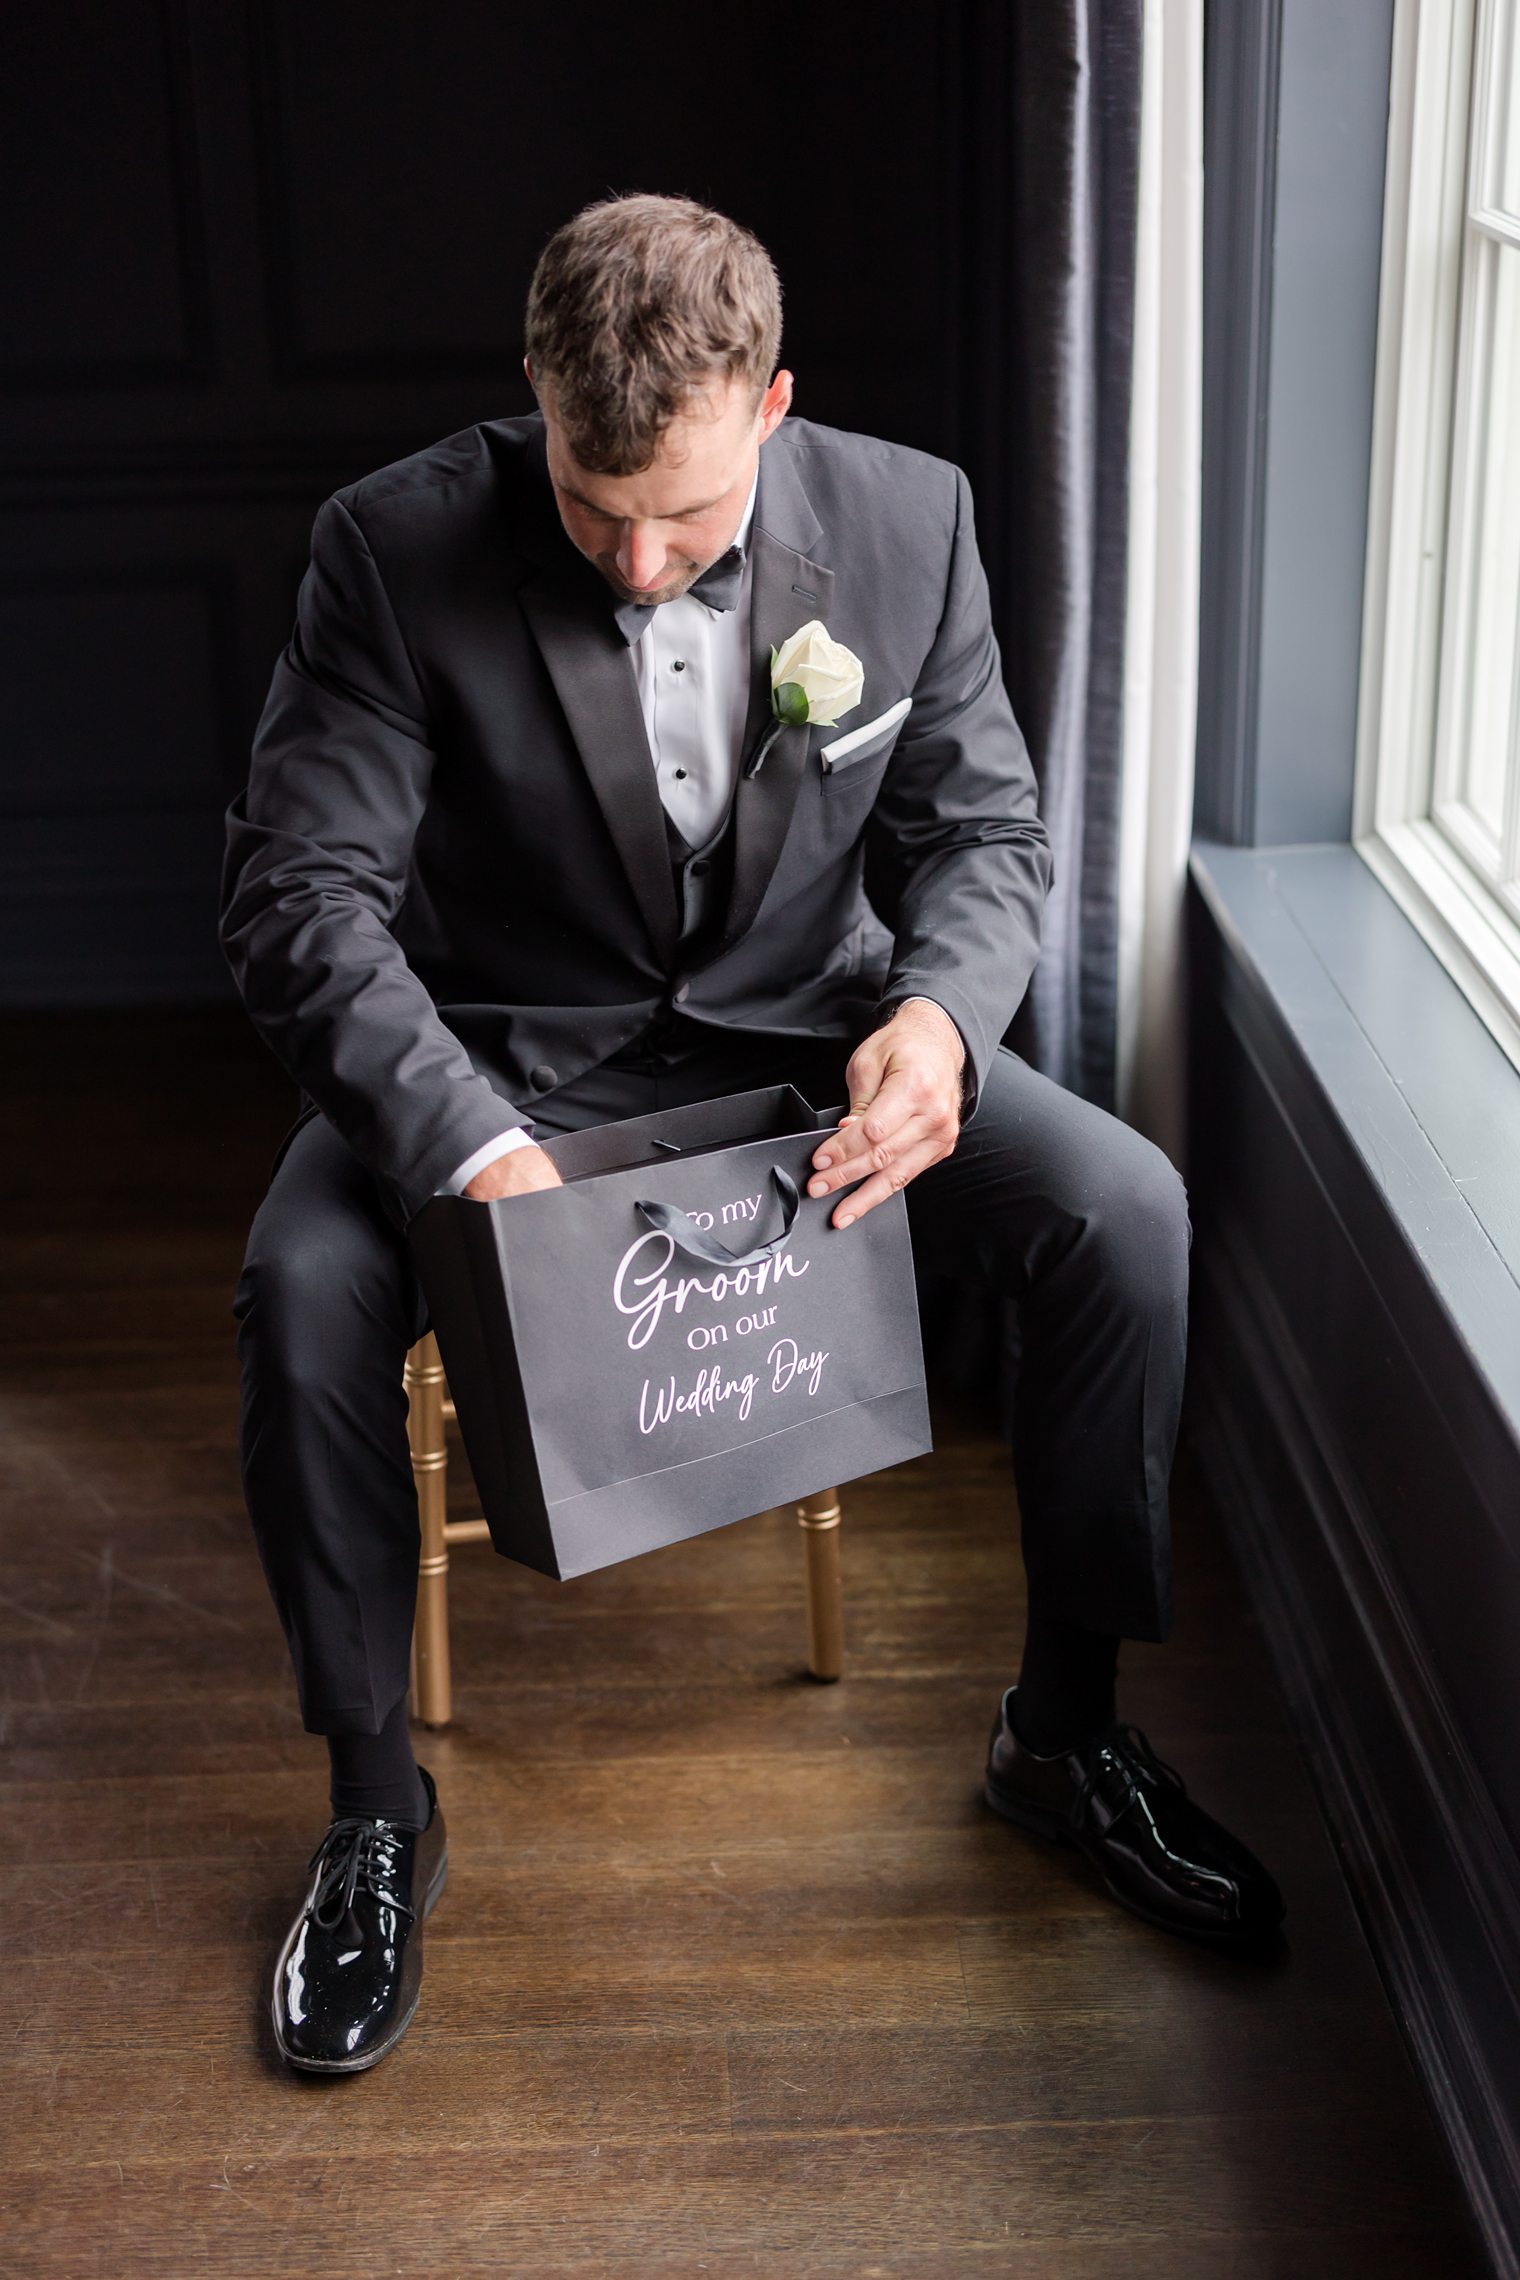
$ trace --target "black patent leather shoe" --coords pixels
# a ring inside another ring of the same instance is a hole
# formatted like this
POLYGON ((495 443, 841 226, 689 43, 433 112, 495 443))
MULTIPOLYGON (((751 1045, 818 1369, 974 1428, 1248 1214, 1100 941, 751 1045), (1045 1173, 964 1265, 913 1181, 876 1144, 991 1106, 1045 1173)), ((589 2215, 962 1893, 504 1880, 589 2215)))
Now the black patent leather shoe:
POLYGON ((1153 1752, 1143 1731, 1117 1720, 1084 1746, 1044 1757, 1021 1742, 1012 1724, 1016 1687, 1005 1691, 993 1726, 984 1789, 987 1804, 1011 1821, 1079 1848, 1094 1865, 1113 1897, 1137 1915, 1161 1928, 1223 1948, 1256 1949, 1274 1946, 1285 1911, 1281 1891, 1259 1859, 1189 1797, 1181 1775, 1153 1752))
POLYGON ((434 1782, 426 1769, 420 1768, 431 1816, 421 1833, 377 1816, 335 1817, 308 1865, 312 1881, 276 1965, 273 1995, 273 2027, 280 2054, 299 2070, 326 2073, 356 2073, 378 2062, 400 2041, 415 2011, 420 1994, 423 1920, 435 1904, 447 1878, 447 1838, 434 1782))

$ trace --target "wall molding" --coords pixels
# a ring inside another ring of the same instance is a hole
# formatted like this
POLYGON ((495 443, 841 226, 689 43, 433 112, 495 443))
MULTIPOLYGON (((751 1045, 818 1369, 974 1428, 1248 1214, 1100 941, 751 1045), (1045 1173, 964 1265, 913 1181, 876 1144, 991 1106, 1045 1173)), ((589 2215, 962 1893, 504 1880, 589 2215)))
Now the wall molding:
POLYGON ((73 1007, 223 1002, 234 992, 217 940, 215 879, 221 840, 220 818, 215 812, 166 807, 152 814, 90 816, 82 829, 58 818, 24 828, 9 825, 0 852, 0 1008, 10 1011, 73 1007))
POLYGON ((255 0, 248 13, 249 87, 254 120, 257 183, 264 247, 264 285, 270 372, 282 384, 475 380, 501 383, 516 380, 516 360, 497 346, 484 343, 445 350, 427 347, 317 351, 302 340, 297 283, 302 232, 294 195, 300 172, 292 152, 278 0, 255 0))
POLYGON ((1373 379, 1394 0, 1229 0, 1208 7, 1205 85, 1204 480, 1198 758, 1194 816, 1201 833, 1234 844, 1296 843, 1342 837, 1349 831, 1366 547, 1373 379))
POLYGON ((1198 763, 1195 815, 1200 830, 1231 843, 1253 838, 1267 452, 1279 79, 1283 0, 1234 0, 1208 12, 1205 52, 1205 148, 1208 185, 1204 210, 1203 483, 1198 763), (1228 154, 1216 168, 1214 152, 1228 154))
POLYGON ((164 91, 167 170, 172 194, 174 241, 172 251, 185 342, 180 354, 136 356, 103 354, 86 358, 0 354, 0 387, 36 399, 137 389, 184 387, 207 388, 217 380, 210 249, 194 93, 195 82, 190 37, 189 0, 158 0, 143 12, 145 20, 156 14, 164 91))
POLYGON ((316 506, 330 493, 433 442, 434 430, 412 428, 380 433, 241 438, 206 435, 106 441, 54 453, 42 446, 0 455, 0 511, 56 513, 73 508, 92 515, 122 508, 193 506, 233 503, 316 506))
MULTIPOLYGON (((148 594, 185 595, 199 603, 213 704, 205 725, 210 737, 209 766, 198 799, 188 791, 175 797, 91 794, 90 811, 95 814, 197 811, 213 805, 218 813, 240 780, 243 767, 242 741, 235 697, 237 682, 236 581, 229 563, 198 554, 121 563, 20 571, 0 567, 0 603, 10 599, 32 602, 76 597, 124 597, 148 594)), ((78 806, 45 778, 19 779, 8 769, 0 777, 0 814, 71 817, 78 806)))

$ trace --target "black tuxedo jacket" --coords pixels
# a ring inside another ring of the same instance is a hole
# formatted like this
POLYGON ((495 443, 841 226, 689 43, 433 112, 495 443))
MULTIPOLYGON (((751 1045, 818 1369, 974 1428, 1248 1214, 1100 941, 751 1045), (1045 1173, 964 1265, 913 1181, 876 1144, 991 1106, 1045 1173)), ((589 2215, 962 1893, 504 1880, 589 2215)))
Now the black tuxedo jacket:
POLYGON ((229 809, 220 937, 251 1018, 294 1078, 378 1178, 389 1209, 403 1225, 469 1154, 530 1112, 534 1098, 607 1057, 673 1002, 695 1021, 764 1038, 864 1035, 883 1001, 920 991, 947 1008, 967 1041, 971 1101, 1032 973, 1051 864, 1030 762, 1004 689, 964 474, 923 452, 790 418, 762 445, 754 523, 749 751, 769 719, 769 651, 812 617, 863 660, 864 698, 836 728, 790 727, 737 795, 732 886, 726 911, 697 954, 683 954, 667 838, 629 652, 613 621, 610 590, 563 533, 548 477, 539 415, 482 423, 340 491, 319 510, 291 642, 278 664, 254 745, 248 786, 229 809), (825 774, 818 748, 907 698, 912 710, 825 774))

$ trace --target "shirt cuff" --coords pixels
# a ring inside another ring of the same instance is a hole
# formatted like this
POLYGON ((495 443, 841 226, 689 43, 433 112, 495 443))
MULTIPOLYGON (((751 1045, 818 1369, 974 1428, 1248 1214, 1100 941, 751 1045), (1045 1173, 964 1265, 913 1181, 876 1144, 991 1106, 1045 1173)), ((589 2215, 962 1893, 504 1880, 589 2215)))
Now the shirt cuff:
POLYGON ((529 1130, 520 1125, 504 1132, 475 1151, 456 1169, 449 1180, 434 1193, 460 1196, 471 1179, 490 1163, 515 1149, 535 1144, 529 1130))

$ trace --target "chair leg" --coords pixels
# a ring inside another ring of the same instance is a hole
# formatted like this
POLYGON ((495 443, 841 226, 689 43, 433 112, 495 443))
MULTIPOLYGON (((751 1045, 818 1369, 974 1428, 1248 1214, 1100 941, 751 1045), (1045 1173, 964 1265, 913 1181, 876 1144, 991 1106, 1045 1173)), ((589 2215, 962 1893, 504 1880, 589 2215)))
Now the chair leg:
POLYGON ((445 1727, 452 1719, 452 1691, 448 1627, 448 1550, 445 1532, 447 1447, 444 1414, 444 1373, 435 1338, 430 1332, 408 1354, 404 1376, 409 1401, 408 1432, 418 1498, 421 1539, 417 1603, 412 1649, 411 1714, 429 1727, 445 1727))
POLYGON ((843 1614, 839 1545, 841 1510, 837 1488, 819 1493, 797 1503, 797 1513, 804 1540, 807 1615, 809 1644, 808 1665, 812 1676, 830 1683, 841 1677, 844 1651, 843 1614))

